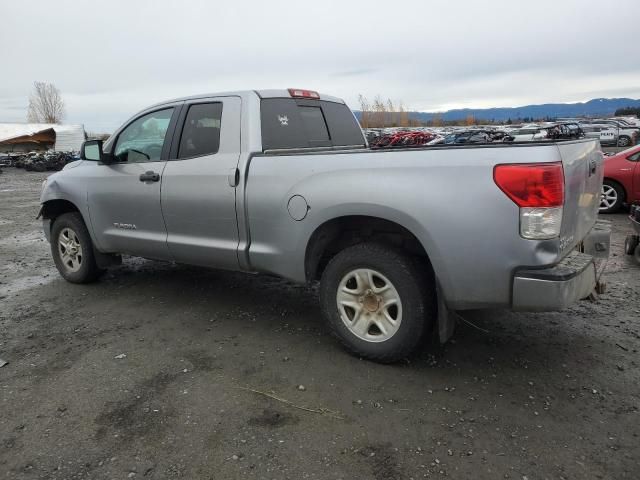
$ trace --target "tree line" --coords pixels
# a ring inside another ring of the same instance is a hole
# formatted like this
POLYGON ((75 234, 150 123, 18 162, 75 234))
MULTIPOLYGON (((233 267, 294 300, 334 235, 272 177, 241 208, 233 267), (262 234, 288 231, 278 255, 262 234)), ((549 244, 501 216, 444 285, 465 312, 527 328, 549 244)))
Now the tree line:
POLYGON ((615 116, 635 116, 640 119, 640 107, 635 108, 633 107, 624 107, 626 108, 621 108, 616 110, 615 112, 615 116))
POLYGON ((414 126, 401 100, 395 105, 391 99, 384 100, 379 94, 371 101, 361 93, 358 97, 360 108, 360 121, 362 128, 397 127, 403 127, 414 126))
POLYGON ((542 118, 525 117, 512 120, 510 117, 506 122, 502 121, 498 122, 493 119, 479 119, 472 115, 468 115, 466 118, 457 120, 445 120, 442 113, 434 113, 429 120, 421 120, 411 115, 411 111, 405 108, 403 101, 398 101, 394 103, 390 98, 385 99, 378 94, 371 102, 365 95, 359 94, 358 99, 360 110, 359 120, 362 128, 407 127, 414 127, 418 126, 431 127, 456 126, 466 126, 500 124, 511 124, 516 122, 528 123, 536 121, 551 121, 550 117, 542 118))

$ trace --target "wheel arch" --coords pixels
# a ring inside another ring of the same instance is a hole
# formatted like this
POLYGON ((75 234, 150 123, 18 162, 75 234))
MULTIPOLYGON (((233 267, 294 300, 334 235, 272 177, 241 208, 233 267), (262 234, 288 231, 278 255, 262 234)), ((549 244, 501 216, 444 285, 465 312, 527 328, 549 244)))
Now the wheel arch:
POLYGON ((45 233, 49 241, 55 219, 64 214, 71 213, 75 213, 79 214, 86 228, 92 243, 94 257, 99 268, 103 268, 121 263, 121 257, 118 255, 103 253, 99 248, 92 230, 90 221, 74 203, 66 199, 58 198, 44 201, 41 208, 40 215, 45 221, 45 228, 49 231, 45 233))
POLYGON ((43 218, 53 221, 62 214, 76 212, 82 214, 80 210, 75 204, 68 200, 64 199, 53 199, 43 202, 42 204, 40 213, 43 218))
POLYGON ((306 245, 304 265, 306 280, 311 281, 318 279, 331 258, 340 251, 350 246, 367 241, 375 241, 402 249, 424 260, 433 275, 434 269, 427 251, 418 237, 408 228, 398 222, 375 216, 365 215, 343 215, 326 221, 315 228, 306 245))

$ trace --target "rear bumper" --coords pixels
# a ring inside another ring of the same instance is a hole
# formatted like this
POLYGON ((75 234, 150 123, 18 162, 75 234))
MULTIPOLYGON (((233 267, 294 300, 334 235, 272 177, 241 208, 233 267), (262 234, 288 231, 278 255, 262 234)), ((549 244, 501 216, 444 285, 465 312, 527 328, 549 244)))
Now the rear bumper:
POLYGON ((552 267, 540 269, 525 269, 517 271, 514 276, 512 294, 512 306, 513 310, 534 311, 552 311, 562 309, 581 299, 588 297, 594 290, 606 263, 609 253, 611 227, 609 222, 599 221, 584 239, 579 249, 574 250, 560 262, 552 267))

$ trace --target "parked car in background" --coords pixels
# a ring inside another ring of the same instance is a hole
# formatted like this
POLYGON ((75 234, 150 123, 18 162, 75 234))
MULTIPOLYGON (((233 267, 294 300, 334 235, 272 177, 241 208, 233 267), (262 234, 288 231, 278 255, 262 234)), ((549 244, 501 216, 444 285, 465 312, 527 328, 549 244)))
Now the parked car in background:
POLYGON ((504 132, 495 130, 482 130, 470 129, 470 130, 451 133, 445 136, 442 143, 449 145, 454 144, 471 144, 501 142, 501 141, 510 140, 512 137, 504 132))
POLYGON ((613 213, 619 211, 623 204, 630 204, 636 202, 640 202, 640 146, 636 146, 609 157, 606 157, 604 163, 604 176, 602 190, 600 209, 600 213, 613 213))
POLYGON ((640 127, 640 120, 636 117, 625 116, 622 116, 618 117, 611 117, 617 120, 621 120, 631 125, 638 127, 640 127))
POLYGON ((526 125, 521 128, 512 130, 508 132, 515 142, 539 141, 556 140, 567 140, 583 138, 585 135, 579 124, 575 122, 546 122, 539 124, 532 124, 526 125))
POLYGON ((586 137, 589 138, 598 139, 603 146, 616 146, 618 139, 617 130, 606 124, 593 124, 581 123, 580 125, 586 137))
POLYGON ((620 120, 612 119, 595 119, 593 120, 585 120, 581 122, 582 128, 589 125, 598 126, 603 129, 606 126, 615 133, 616 139, 614 144, 620 147, 627 147, 635 145, 640 134, 640 128, 629 124, 620 120))
POLYGON ((515 142, 531 141, 544 140, 547 138, 547 130, 537 126, 533 127, 530 126, 509 132, 509 135, 513 137, 515 142))

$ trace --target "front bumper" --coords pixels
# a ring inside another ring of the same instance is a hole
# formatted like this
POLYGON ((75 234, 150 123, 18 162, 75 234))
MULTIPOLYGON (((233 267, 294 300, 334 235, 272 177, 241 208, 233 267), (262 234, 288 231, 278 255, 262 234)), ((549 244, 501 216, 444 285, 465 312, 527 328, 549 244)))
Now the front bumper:
POLYGON ((588 297, 594 290, 604 269, 609 254, 611 227, 610 222, 598 221, 579 246, 556 265, 548 268, 519 270, 515 273, 512 292, 512 309, 526 311, 552 311, 562 309, 581 299, 588 297))

